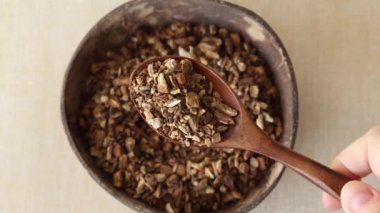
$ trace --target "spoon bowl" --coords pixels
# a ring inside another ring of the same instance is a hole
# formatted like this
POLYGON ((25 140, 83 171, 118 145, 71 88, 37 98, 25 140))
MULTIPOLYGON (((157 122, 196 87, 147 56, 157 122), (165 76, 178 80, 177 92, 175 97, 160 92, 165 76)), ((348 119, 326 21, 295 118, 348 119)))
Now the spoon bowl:
MULTIPOLYGON (((235 125, 229 128, 222 136, 222 141, 211 146, 213 148, 231 148, 252 151, 268 157, 281 163, 290 168, 307 179, 314 184, 337 199, 340 199, 341 189, 350 179, 313 160, 279 144, 265 134, 253 121, 250 116, 233 91, 217 72, 195 60, 190 58, 178 56, 162 56, 149 59, 140 64, 132 73, 130 77, 130 83, 134 79, 136 75, 146 68, 149 64, 157 62, 162 62, 167 59, 174 59, 178 61, 186 59, 191 61, 195 72, 203 75, 208 81, 212 82, 214 90, 218 92, 224 102, 239 112, 235 119, 235 125)), ((173 140, 166 135, 154 128, 156 132, 170 141, 176 143, 180 142, 173 140)), ((138 110, 143 119, 145 118, 142 112, 138 110)), ((133 102, 138 109, 137 105, 133 98, 133 102)))
MULTIPOLYGON (((200 74, 204 76, 209 81, 213 83, 214 90, 218 92, 221 96, 223 102, 230 106, 239 112, 235 119, 236 124, 228 129, 227 131, 222 134, 222 141, 230 140, 228 139, 234 135, 237 129, 241 127, 242 115, 244 108, 241 104, 239 100, 236 96, 234 92, 229 86, 221 77, 218 73, 210 69, 210 68, 195 60, 194 59, 180 56, 161 56, 148 59, 143 62, 137 66, 130 76, 130 82, 142 71, 147 68, 148 65, 152 63, 165 61, 167 59, 174 59, 178 61, 186 59, 191 61, 195 72, 200 74)), ((154 128, 152 128, 155 132, 173 143, 180 144, 180 142, 172 139, 166 135, 154 128)), ((145 118, 144 114, 139 110, 138 111, 141 117, 145 118)), ((134 99, 132 101, 137 109, 139 109, 134 99)), ((133 92, 130 87, 130 92, 133 93, 133 92)))

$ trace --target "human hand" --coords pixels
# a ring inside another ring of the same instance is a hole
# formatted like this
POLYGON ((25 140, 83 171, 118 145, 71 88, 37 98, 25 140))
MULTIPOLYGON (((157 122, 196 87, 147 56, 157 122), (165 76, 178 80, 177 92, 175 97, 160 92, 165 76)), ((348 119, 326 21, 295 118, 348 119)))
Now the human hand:
POLYGON ((323 203, 326 208, 330 210, 335 210, 343 208, 346 213, 380 213, 380 191, 365 183, 360 181, 361 178, 373 173, 380 179, 380 126, 373 128, 350 145, 337 156, 333 162, 331 168, 355 180, 351 181, 344 185, 341 192, 341 203, 326 193, 323 193, 323 203))

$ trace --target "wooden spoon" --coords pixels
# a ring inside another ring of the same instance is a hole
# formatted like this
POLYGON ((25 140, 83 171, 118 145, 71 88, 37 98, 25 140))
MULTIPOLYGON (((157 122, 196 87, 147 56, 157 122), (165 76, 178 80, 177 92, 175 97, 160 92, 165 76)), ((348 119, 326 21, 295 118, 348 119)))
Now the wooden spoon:
MULTIPOLYGON (((340 199, 340 193, 342 188, 350 179, 315 161, 292 150, 274 141, 263 132, 253 121, 233 91, 219 75, 215 71, 195 60, 189 58, 177 56, 164 56, 149 59, 145 61, 136 68, 131 75, 130 79, 132 80, 136 74, 143 70, 150 64, 159 61, 163 61, 167 59, 172 58, 178 61, 185 59, 192 61, 195 72, 199 73, 205 76, 207 80, 212 82, 215 90, 220 94, 224 102, 238 111, 239 115, 235 118, 236 122, 235 126, 229 128, 227 132, 222 135, 222 141, 211 146, 214 148, 232 148, 236 149, 247 150, 258 153, 277 161, 290 168, 307 179, 314 184, 337 199, 340 199)), ((178 141, 174 141, 165 135, 155 129, 157 133, 175 143, 179 143, 178 141)), ((142 117, 145 119, 143 114, 138 110, 142 117)), ((135 100, 132 99, 136 107, 135 100)))

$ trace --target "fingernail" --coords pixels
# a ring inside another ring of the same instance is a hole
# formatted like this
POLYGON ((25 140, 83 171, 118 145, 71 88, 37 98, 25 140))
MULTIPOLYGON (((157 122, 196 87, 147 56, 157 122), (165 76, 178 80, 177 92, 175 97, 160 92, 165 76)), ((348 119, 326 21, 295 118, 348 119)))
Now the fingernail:
POLYGON ((355 212, 359 210, 365 203, 371 199, 373 195, 368 193, 360 193, 353 197, 352 202, 350 204, 350 209, 355 212))

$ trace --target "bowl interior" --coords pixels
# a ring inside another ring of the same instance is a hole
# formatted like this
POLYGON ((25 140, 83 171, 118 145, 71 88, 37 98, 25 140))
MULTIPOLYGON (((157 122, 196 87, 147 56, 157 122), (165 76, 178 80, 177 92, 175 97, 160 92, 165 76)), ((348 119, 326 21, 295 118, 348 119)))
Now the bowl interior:
MULTIPOLYGON (((293 69, 289 58, 281 42, 272 29, 258 16, 254 13, 241 7, 220 1, 204 0, 181 0, 171 1, 169 5, 166 0, 136 0, 124 4, 109 13, 94 26, 82 41, 72 59, 65 76, 62 98, 62 117, 66 132, 71 145, 77 156, 93 178, 106 190, 125 204, 141 212, 154 212, 154 209, 140 202, 128 197, 125 193, 113 187, 111 182, 104 172, 97 167, 88 152, 87 144, 81 140, 81 133, 77 121, 79 116, 81 103, 81 94, 84 80, 89 72, 90 65, 106 51, 110 49, 116 48, 126 41, 129 35, 124 32, 127 28, 131 34, 140 26, 145 25, 157 26, 165 24, 174 20, 178 20, 196 23, 212 23, 239 32, 253 43, 269 66, 273 74, 274 79, 280 93, 284 130, 280 143, 289 147, 293 146, 296 133, 298 117, 297 92, 293 69)), ((268 175, 259 185, 257 189, 252 191, 247 198, 235 205, 220 212, 228 212, 232 210, 239 212, 245 212, 253 208, 267 195, 276 184, 285 168, 280 163, 273 163, 268 175)))

